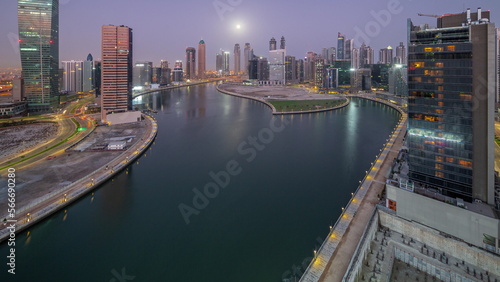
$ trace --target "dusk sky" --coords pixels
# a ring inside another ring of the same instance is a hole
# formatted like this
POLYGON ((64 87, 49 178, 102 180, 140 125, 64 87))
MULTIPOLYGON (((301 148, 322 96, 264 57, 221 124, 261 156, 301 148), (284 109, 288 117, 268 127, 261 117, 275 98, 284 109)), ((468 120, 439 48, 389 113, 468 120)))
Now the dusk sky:
MULTIPOLYGON (((242 48, 245 42, 250 42, 256 55, 267 56, 269 38, 274 36, 278 41, 283 34, 287 41, 287 54, 303 58, 307 51, 314 51, 320 54, 323 47, 337 46, 337 32, 341 32, 349 38, 354 38, 359 30, 370 30, 369 34, 359 37, 369 39, 368 45, 375 49, 375 60, 378 60, 378 50, 389 45, 394 47, 402 41, 406 42, 406 20, 411 17, 415 24, 429 23, 432 27, 436 25, 436 18, 420 17, 416 13, 434 14, 459 13, 469 6, 474 11, 479 7, 492 11, 492 21, 500 26, 500 1, 496 0, 420 0, 352 0, 348 1, 332 0, 293 1, 237 0, 185 0, 179 1, 157 0, 60 0, 60 60, 84 60, 89 52, 96 59, 100 59, 100 27, 107 24, 126 25, 134 29, 134 61, 151 61, 158 67, 160 59, 167 59, 171 64, 178 59, 185 60, 185 47, 196 47, 202 37, 207 44, 207 68, 215 68, 215 54, 221 48, 232 53, 234 44, 239 43, 242 48), (387 22, 385 16, 378 20, 374 14, 390 14, 390 18, 387 22)), ((17 40, 17 0, 3 0, 0 12, 1 23, 0 28, 0 67, 20 67, 20 61, 17 40)))

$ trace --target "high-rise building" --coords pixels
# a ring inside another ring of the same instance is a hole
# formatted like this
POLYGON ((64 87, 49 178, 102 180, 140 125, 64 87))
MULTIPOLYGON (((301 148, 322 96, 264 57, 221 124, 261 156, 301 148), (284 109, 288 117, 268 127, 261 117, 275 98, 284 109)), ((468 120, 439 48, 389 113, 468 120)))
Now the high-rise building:
POLYGON ((82 88, 85 93, 94 89, 94 69, 93 56, 89 53, 87 57, 87 60, 83 62, 83 84, 82 88))
POLYGON ((221 49, 220 53, 217 53, 216 56, 216 68, 217 76, 223 76, 223 52, 221 49))
POLYGON ((103 120, 105 120, 105 116, 106 112, 113 112, 126 111, 131 109, 132 85, 132 72, 133 46, 132 29, 126 26, 103 25, 101 29, 102 35, 102 41, 101 48, 102 52, 101 71, 101 92, 103 120))
POLYGON ((198 78, 203 79, 207 78, 206 77, 206 46, 204 40, 200 40, 198 47, 198 78))
POLYGON ((390 69, 389 74, 389 93, 393 94, 397 96, 401 96, 408 97, 408 69, 406 65, 396 64, 390 69))
POLYGON ((343 60, 344 58, 345 39, 345 38, 346 37, 339 32, 338 35, 337 56, 338 61, 339 60, 343 60))
POLYGON ((253 59, 253 51, 251 47, 250 43, 245 43, 244 50, 244 61, 245 73, 249 74, 248 73, 249 69, 249 61, 253 59))
POLYGON ((353 48, 351 52, 351 64, 352 68, 356 69, 360 68, 360 54, 359 49, 355 48, 353 48))
POLYGON ((275 38, 273 37, 272 37, 269 43, 269 48, 270 52, 272 50, 276 50, 277 48, 277 43, 275 38))
POLYGON ((169 68, 169 64, 167 60, 161 60, 160 62, 161 74, 160 85, 166 85, 170 84, 171 80, 171 69, 169 68))
POLYGON ((160 84, 161 81, 162 73, 161 67, 153 67, 152 70, 152 79, 151 84, 160 84))
POLYGON ((69 92, 83 92, 83 61, 76 61, 62 61, 63 71, 63 79, 62 90, 69 92))
POLYGON ((268 81, 269 79, 270 74, 269 73, 269 63, 266 57, 260 57, 258 60, 258 65, 257 69, 258 77, 257 79, 260 81, 268 81))
POLYGON ((19 42, 22 72, 25 88, 25 94, 30 112, 42 112, 49 111, 58 105, 59 89, 59 0, 30 0, 32 1, 18 0, 18 20, 19 42))
POLYGON ((325 60, 326 65, 327 64, 331 64, 334 61, 336 60, 336 48, 334 47, 331 47, 327 48, 323 48, 322 51, 322 56, 325 60))
POLYGON ((296 71, 297 65, 296 60, 294 56, 290 56, 288 54, 285 58, 285 80, 286 84, 294 84, 298 82, 297 79, 297 69, 296 71))
POLYGON ((345 39, 344 44, 344 57, 343 59, 347 60, 351 60, 352 58, 352 51, 354 48, 354 39, 345 39))
POLYGON ((395 61, 394 63, 398 64, 402 64, 406 65, 407 63, 406 47, 405 47, 403 42, 400 42, 400 44, 396 49, 396 54, 395 61))
POLYGON ((248 68, 247 72, 250 80, 258 80, 258 67, 259 59, 257 58, 252 58, 248 63, 248 68))
POLYGON ((356 69, 351 71, 351 90, 352 92, 363 91, 370 91, 371 89, 371 70, 367 68, 363 68, 359 69, 356 69))
POLYGON ((152 62, 144 61, 146 62, 137 62, 134 64, 133 71, 133 87, 140 87, 141 89, 144 87, 150 87, 150 86, 152 82, 153 70, 153 66, 152 62))
POLYGON ((306 57, 304 63, 304 80, 307 81, 313 81, 315 78, 315 72, 316 74, 315 65, 317 54, 314 52, 310 51, 306 53, 306 57))
POLYGON ((279 49, 277 50, 273 50, 269 51, 269 80, 277 84, 285 85, 285 59, 286 53, 285 49, 279 49))
POLYGON ((101 61, 94 61, 93 64, 93 75, 94 79, 93 84, 93 89, 95 90, 95 94, 96 96, 101 94, 101 82, 102 76, 101 78, 102 73, 101 69, 102 65, 101 61))
POLYGON ((296 76, 299 83, 302 83, 304 80, 304 60, 302 59, 298 59, 300 60, 296 60, 296 65, 297 63, 296 70, 296 76))
POLYGON ((373 64, 373 59, 374 53, 373 49, 369 46, 366 46, 364 42, 359 49, 359 63, 361 68, 363 68, 366 66, 364 65, 373 64))
POLYGON ((223 54, 223 75, 227 76, 230 75, 230 53, 229 51, 225 51, 221 54, 223 54))
POLYGON ((338 88, 338 69, 336 68, 329 67, 325 67, 323 73, 324 73, 322 89, 326 91, 338 88))
POLYGON ((494 201, 494 97, 496 81, 495 35, 495 25, 489 22, 489 12, 482 13, 479 8, 478 13, 465 12, 458 14, 440 16, 436 29, 428 29, 415 26, 409 21, 410 34, 408 84, 409 89, 408 114, 409 175, 411 180, 436 188, 444 195, 454 198, 460 198, 469 202, 475 199, 493 205, 494 201))
POLYGON ((183 78, 183 65, 181 60, 176 60, 174 67, 173 74, 173 81, 177 83, 178 83, 182 82, 183 78))
POLYGON ((241 71, 240 66, 241 60, 241 56, 240 45, 239 44, 235 44, 234 49, 234 73, 235 75, 239 75, 240 71, 241 71))
POLYGON ((379 54, 379 64, 392 64, 393 62, 393 48, 390 46, 386 47, 388 48, 380 49, 379 54))
POLYGON ((188 47, 187 49, 186 47, 186 62, 185 69, 186 67, 185 76, 188 79, 194 79, 196 76, 196 49, 192 47, 188 47))
POLYGON ((284 36, 282 36, 280 42, 280 49, 286 49, 286 41, 284 36))

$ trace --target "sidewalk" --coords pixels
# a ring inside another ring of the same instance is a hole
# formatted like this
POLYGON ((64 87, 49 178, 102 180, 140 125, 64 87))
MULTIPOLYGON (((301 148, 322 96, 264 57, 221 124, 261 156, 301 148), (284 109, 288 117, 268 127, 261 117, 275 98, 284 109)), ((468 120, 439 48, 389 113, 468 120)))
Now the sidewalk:
MULTIPOLYGON (((388 141, 383 151, 378 155, 376 160, 356 191, 347 206, 334 226, 313 260, 302 277, 300 281, 341 281, 366 227, 373 213, 373 210, 378 202, 378 195, 381 194, 385 187, 386 175, 391 168, 393 159, 396 157, 402 145, 404 136, 406 132, 406 127, 407 119, 404 113, 395 131, 388 141)), ((364 97, 363 98, 381 102, 381 101, 364 97)), ((393 107, 394 105, 387 104, 393 107)))

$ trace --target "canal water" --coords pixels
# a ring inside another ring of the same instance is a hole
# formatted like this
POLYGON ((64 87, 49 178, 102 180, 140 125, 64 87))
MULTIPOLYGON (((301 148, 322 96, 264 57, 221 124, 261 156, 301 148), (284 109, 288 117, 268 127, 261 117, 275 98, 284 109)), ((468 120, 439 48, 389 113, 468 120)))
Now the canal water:
POLYGON ((0 281, 259 281, 278 281, 304 270, 315 249, 319 246, 350 197, 399 119, 399 113, 390 107, 374 102, 356 99, 343 109, 322 113, 287 116, 272 116, 269 108, 261 103, 222 94, 217 91, 214 83, 144 95, 133 100, 135 107, 154 109, 159 131, 154 145, 131 167, 76 203, 39 224, 17 235, 16 246, 16 276, 7 273, 8 245, 0 245, 1 263, 0 281))

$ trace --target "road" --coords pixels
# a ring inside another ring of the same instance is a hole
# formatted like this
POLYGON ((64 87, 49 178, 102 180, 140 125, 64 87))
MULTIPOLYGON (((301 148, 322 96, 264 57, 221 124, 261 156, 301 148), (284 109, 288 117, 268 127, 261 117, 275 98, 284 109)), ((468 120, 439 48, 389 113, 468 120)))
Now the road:
POLYGON ((0 163, 0 171, 14 165, 16 169, 20 169, 50 156, 57 156, 64 153, 64 150, 82 139, 86 135, 85 131, 77 131, 77 127, 84 127, 91 131, 94 126, 93 122, 87 120, 83 112, 85 105, 91 102, 92 98, 85 98, 70 104, 61 110, 67 112, 61 115, 57 114, 45 115, 37 117, 27 118, 18 118, 17 121, 23 119, 55 121, 59 124, 60 128, 57 135, 52 139, 40 145, 9 160, 4 161, 0 163))

